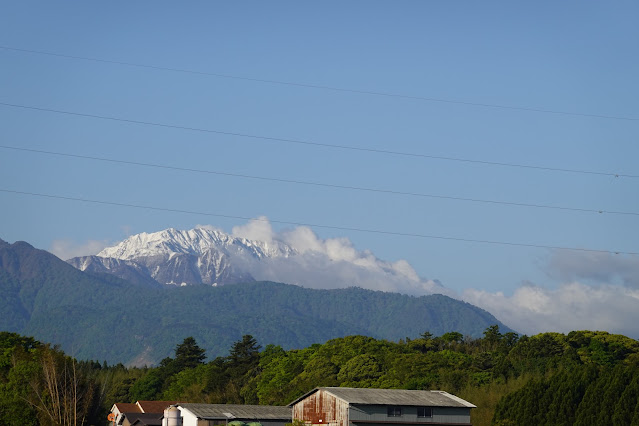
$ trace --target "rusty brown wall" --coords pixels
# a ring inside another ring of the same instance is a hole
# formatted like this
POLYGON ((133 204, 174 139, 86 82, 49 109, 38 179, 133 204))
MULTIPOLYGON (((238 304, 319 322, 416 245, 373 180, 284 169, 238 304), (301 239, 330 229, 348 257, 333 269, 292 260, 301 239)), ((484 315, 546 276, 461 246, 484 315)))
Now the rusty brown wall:
POLYGON ((300 419, 307 423, 314 425, 341 426, 348 426, 348 404, 345 402, 322 390, 318 391, 310 395, 293 406, 293 419, 300 419))

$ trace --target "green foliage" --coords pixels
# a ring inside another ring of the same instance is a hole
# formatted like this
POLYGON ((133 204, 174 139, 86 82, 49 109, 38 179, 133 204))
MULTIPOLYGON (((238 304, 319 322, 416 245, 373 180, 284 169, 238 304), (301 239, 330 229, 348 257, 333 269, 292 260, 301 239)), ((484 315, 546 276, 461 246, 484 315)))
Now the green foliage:
MULTIPOLYGON (((295 380, 305 373, 305 365, 310 366, 310 370, 319 375, 317 376, 313 375, 313 381, 317 378, 321 378, 322 372, 322 366, 309 360, 313 352, 312 348, 301 350, 283 351, 281 347, 276 347, 269 345, 260 358, 260 368, 261 372, 256 381, 257 395, 259 402, 263 404, 275 404, 282 400, 293 399, 297 396, 299 385, 295 380), (314 367, 320 367, 316 371, 314 367)), ((302 383, 310 382, 307 377, 301 379, 302 383)))
POLYGON ((151 370, 145 375, 134 383, 129 390, 129 401, 144 400, 155 400, 161 393, 167 378, 161 368, 151 370))
POLYGON ((338 381, 345 386, 373 387, 377 380, 382 375, 380 363, 375 357, 367 354, 360 354, 348 360, 340 370, 337 376, 338 381))
POLYGON ((37 410, 27 402, 31 394, 31 390, 28 385, 38 374, 40 370, 36 358, 36 350, 42 346, 30 338, 26 338, 13 333, 0 332, 0 424, 37 425, 37 410))
POLYGON ((502 335, 499 330, 499 325, 490 325, 483 333, 484 337, 483 342, 488 348, 495 349, 498 345, 502 337, 502 335))
POLYGON ((600 332, 544 333, 531 337, 502 332, 495 326, 486 328, 483 338, 460 337, 458 332, 448 332, 439 337, 423 332, 419 338, 395 342, 359 335, 333 339, 301 349, 286 350, 281 346, 269 344, 263 350, 253 336, 245 335, 229 345, 228 354, 204 363, 204 351, 191 336, 174 347, 174 358, 166 357, 155 368, 133 368, 90 361, 78 362, 66 356, 59 350, 14 333, 0 333, 0 424, 37 426, 52 423, 45 415, 51 407, 52 393, 46 382, 52 371, 62 374, 55 384, 63 391, 76 383, 81 391, 78 408, 84 417, 84 424, 104 424, 105 412, 115 402, 132 402, 136 400, 187 400, 191 402, 248 404, 287 404, 315 387, 336 386, 447 390, 478 405, 471 416, 473 425, 560 425, 639 424, 639 343, 631 338, 600 332))
POLYGON ((605 332, 597 331, 573 331, 566 336, 569 344, 574 347, 581 361, 585 363, 593 363, 601 365, 611 365, 626 358, 630 354, 639 352, 639 342, 622 335, 616 335, 605 332))
POLYGON ((510 394, 501 400, 496 409, 494 417, 494 423, 510 421, 516 424, 559 425, 631 425, 637 409, 637 398, 639 394, 639 367, 635 365, 626 365, 621 363, 612 368, 608 366, 601 367, 591 364, 583 365, 562 371, 547 378, 530 381, 518 391, 510 394))
POLYGON ((200 387, 199 392, 202 393, 205 385, 198 381, 194 371, 201 373, 205 372, 203 360, 205 359, 205 351, 199 347, 193 337, 186 337, 182 343, 176 346, 174 359, 168 357, 162 360, 159 367, 149 370, 129 388, 129 400, 133 401, 137 400, 176 399, 174 395, 186 394, 188 388, 191 395, 194 391, 196 381, 200 387))
POLYGON ((0 425, 32 425, 51 424, 68 425, 75 424, 77 418, 87 422, 95 422, 102 414, 101 408, 100 381, 95 371, 102 368, 99 363, 79 362, 67 356, 58 349, 40 343, 29 337, 25 337, 12 333, 0 332, 0 425))
POLYGON ((204 401, 206 397, 204 390, 206 385, 205 380, 209 373, 209 366, 200 364, 195 367, 185 369, 176 374, 171 381, 167 389, 162 393, 162 400, 204 401))
POLYGON ((445 343, 461 343, 463 339, 463 335, 461 333, 457 332, 447 332, 449 333, 444 333, 440 338, 441 341, 445 343))

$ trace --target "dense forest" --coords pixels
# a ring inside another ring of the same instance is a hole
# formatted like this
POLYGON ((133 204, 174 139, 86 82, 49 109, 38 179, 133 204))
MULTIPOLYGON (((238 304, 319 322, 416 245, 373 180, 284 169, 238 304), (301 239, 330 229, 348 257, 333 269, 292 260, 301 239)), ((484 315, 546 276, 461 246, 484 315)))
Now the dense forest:
POLYGON ((427 331, 415 339, 407 338, 395 342, 357 335, 340 338, 296 350, 288 350, 269 344, 262 348, 254 337, 247 335, 232 344, 227 355, 207 360, 205 352, 191 336, 175 347, 174 356, 166 358, 155 368, 132 368, 93 361, 76 361, 57 348, 14 333, 0 332, 0 425, 105 424, 108 410, 114 402, 130 402, 155 399, 213 403, 286 404, 317 386, 339 386, 447 390, 477 405, 472 412, 473 425, 639 425, 639 342, 624 336, 604 332, 574 331, 568 334, 545 333, 529 337, 510 332, 501 333, 497 325, 486 328, 481 338, 470 338, 454 331, 436 337, 427 331))

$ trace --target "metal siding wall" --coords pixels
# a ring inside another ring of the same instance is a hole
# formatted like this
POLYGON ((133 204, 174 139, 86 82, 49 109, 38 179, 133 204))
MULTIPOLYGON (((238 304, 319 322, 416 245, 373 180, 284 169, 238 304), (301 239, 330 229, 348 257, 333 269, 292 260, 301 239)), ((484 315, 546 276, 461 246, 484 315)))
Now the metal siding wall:
POLYGON ((470 408, 462 408, 444 407, 439 408, 434 408, 432 421, 436 422, 447 423, 465 423, 470 424, 470 408))
POLYGON ((349 404, 346 402, 336 398, 336 426, 348 426, 349 422, 349 404))
MULTIPOLYGON (((351 405, 350 410, 349 417, 351 422, 354 422, 358 420, 371 421, 391 421, 396 420, 401 421, 404 416, 400 417, 387 417, 387 405, 351 405)), ((406 407, 402 407, 403 409, 406 407)))
POLYGON ((336 398, 332 395, 319 389, 318 391, 310 395, 293 406, 293 419, 299 419, 314 425, 343 426, 348 426, 348 404, 336 398))
POLYGON ((402 406, 402 417, 387 417, 387 405, 359 405, 349 407, 349 416, 350 422, 355 423, 358 421, 377 422, 420 423, 465 423, 470 424, 470 408, 441 407, 433 407, 433 417, 429 418, 417 418, 417 407, 402 406))

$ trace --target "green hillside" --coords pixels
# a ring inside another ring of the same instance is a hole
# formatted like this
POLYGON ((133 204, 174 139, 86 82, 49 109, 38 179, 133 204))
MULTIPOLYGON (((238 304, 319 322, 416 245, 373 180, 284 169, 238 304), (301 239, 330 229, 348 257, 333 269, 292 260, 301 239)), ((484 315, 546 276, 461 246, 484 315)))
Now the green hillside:
POLYGON ((0 330, 12 331, 31 335, 43 341, 53 342, 78 359, 97 359, 136 365, 154 364, 166 357, 185 336, 194 336, 212 358, 223 354, 232 343, 245 334, 259 335, 262 339, 287 349, 304 347, 338 337, 358 334, 392 340, 417 336, 427 329, 436 336, 451 331, 478 338, 486 327, 497 323, 503 331, 509 329, 487 312, 469 304, 441 295, 416 297, 354 288, 334 290, 314 290, 280 283, 258 282, 218 287, 196 286, 157 288, 135 285, 109 275, 91 275, 78 270, 45 251, 36 249, 24 242, 9 244, 3 242, 0 246, 0 289, 6 296, 2 301, 3 314, 0 318, 0 330))

